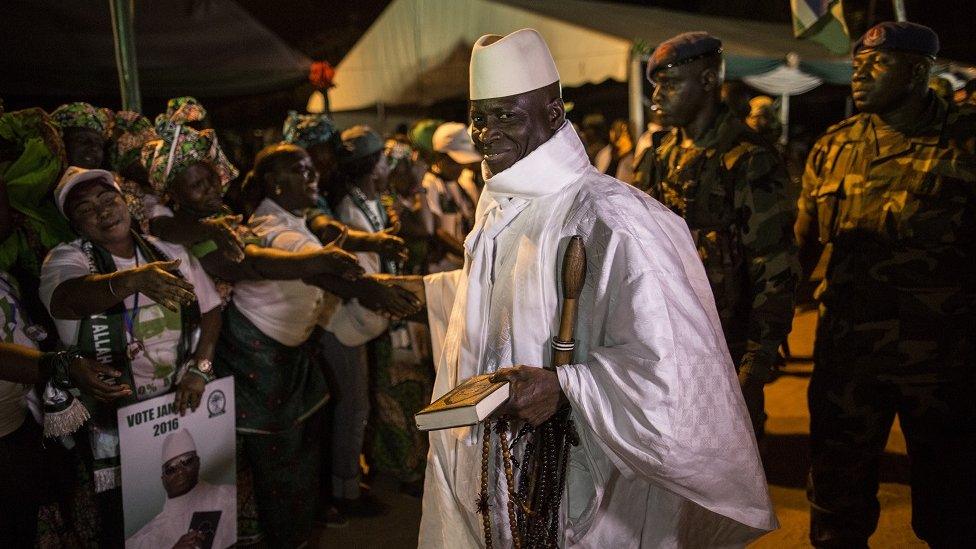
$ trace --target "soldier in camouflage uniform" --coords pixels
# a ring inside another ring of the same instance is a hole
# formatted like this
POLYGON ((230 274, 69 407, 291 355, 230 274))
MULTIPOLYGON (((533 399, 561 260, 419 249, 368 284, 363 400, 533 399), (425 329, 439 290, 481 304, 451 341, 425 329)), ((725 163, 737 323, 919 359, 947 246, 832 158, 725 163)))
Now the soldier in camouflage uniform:
POLYGON ((883 23, 871 29, 854 47, 853 98, 861 113, 829 129, 812 149, 804 174, 797 229, 804 266, 810 272, 824 244, 830 254, 824 283, 818 291, 821 302, 814 371, 809 388, 812 464, 808 496, 811 503, 811 542, 817 547, 865 547, 880 515, 877 498, 879 461, 896 413, 904 431, 911 463, 913 530, 933 547, 970 547, 976 537, 976 384, 974 380, 974 328, 976 324, 976 196, 976 111, 945 102, 927 89, 928 76, 939 42, 932 29, 908 23, 883 23))
POLYGON ((721 41, 704 33, 685 33, 665 42, 656 49, 648 64, 648 78, 657 85, 653 98, 661 111, 662 123, 676 128, 653 135, 652 147, 643 156, 636 184, 684 218, 689 226, 708 275, 732 358, 739 372, 739 379, 757 437, 763 435, 763 385, 768 379, 779 348, 792 326, 794 292, 799 271, 793 236, 795 210, 787 192, 789 180, 779 154, 720 102, 721 70, 721 41))

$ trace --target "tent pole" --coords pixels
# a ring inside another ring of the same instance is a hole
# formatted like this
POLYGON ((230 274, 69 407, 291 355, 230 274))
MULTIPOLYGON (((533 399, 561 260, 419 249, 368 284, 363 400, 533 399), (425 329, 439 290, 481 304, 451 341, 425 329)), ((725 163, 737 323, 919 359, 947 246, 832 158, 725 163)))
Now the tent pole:
POLYGON ((784 146, 788 144, 789 138, 789 107, 790 95, 783 93, 780 98, 780 120, 782 128, 780 139, 779 138, 780 144, 784 146))
POLYGON ((136 51, 134 37, 134 0, 109 0, 112 23, 115 53, 120 86, 122 109, 141 113, 141 101, 136 60, 136 51))
POLYGON ((641 68, 642 54, 637 51, 633 48, 631 54, 628 88, 629 104, 629 113, 632 132, 636 139, 645 132, 643 101, 643 85, 644 79, 641 68))
POLYGON ((905 7, 904 0, 893 0, 893 6, 896 18, 896 21, 901 22, 907 21, 907 16, 905 7))

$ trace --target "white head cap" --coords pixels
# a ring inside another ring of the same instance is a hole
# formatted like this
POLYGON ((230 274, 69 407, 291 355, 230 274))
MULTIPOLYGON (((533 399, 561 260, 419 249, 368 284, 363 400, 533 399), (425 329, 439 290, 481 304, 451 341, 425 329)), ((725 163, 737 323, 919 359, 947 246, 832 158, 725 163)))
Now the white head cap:
POLYGON ((458 163, 464 165, 482 161, 482 155, 476 151, 466 125, 456 122, 446 122, 437 127, 432 137, 433 151, 445 153, 458 163))
POLYGON ((470 100, 476 100, 511 96, 535 90, 559 81, 559 75, 547 44, 540 34, 533 29, 521 29, 503 37, 496 35, 485 35, 478 39, 473 46, 470 65, 470 100))
POLYGON ((196 452, 197 450, 194 440, 187 429, 182 429, 167 436, 163 444, 162 450, 161 463, 163 464, 176 457, 191 452, 196 452))
POLYGON ((98 169, 86 169, 75 166, 70 166, 63 175, 55 189, 54 196, 57 206, 62 215, 68 216, 64 209, 66 200, 68 195, 73 188, 82 183, 91 180, 101 180, 107 185, 115 188, 118 192, 122 192, 113 175, 109 171, 98 169))

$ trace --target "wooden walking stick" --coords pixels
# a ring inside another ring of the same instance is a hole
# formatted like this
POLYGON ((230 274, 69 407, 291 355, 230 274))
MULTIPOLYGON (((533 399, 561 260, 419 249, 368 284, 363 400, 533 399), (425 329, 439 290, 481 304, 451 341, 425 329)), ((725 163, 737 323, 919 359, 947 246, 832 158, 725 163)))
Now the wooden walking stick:
MULTIPOLYGON (((526 470, 530 468, 528 481, 523 488, 528 496, 526 515, 522 535, 525 547, 557 547, 559 510, 565 486, 565 475, 568 462, 570 445, 578 445, 578 436, 570 418, 571 408, 568 403, 563 406, 547 421, 535 429, 532 444, 531 460, 525 464, 526 470)), ((552 340, 553 356, 549 370, 572 363, 575 346, 575 331, 578 308, 578 303, 586 278, 586 257, 585 248, 581 237, 573 235, 568 244, 562 262, 562 284, 563 294, 559 330, 552 340)))

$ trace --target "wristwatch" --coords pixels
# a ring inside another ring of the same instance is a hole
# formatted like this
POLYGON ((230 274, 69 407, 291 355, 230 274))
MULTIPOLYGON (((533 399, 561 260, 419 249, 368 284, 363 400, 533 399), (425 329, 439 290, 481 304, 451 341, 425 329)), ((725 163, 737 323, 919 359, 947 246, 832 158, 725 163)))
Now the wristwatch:
POLYGON ((215 379, 213 372, 212 362, 208 359, 190 359, 187 364, 188 364, 187 372, 202 376, 207 383, 215 379))

